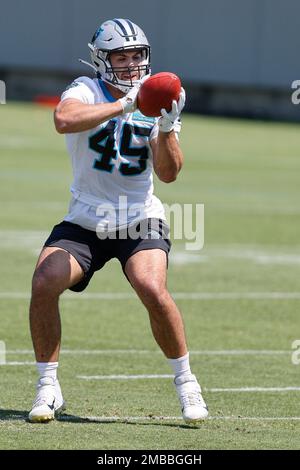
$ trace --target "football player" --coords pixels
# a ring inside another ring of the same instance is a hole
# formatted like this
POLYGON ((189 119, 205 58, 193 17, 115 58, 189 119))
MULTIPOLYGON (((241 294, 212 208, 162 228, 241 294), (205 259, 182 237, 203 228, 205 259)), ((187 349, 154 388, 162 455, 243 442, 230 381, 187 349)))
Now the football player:
POLYGON ((144 32, 128 19, 115 19, 104 22, 95 33, 89 45, 92 67, 96 73, 96 78, 79 77, 65 90, 55 111, 55 125, 58 132, 66 135, 66 145, 72 161, 74 179, 71 189, 72 197, 68 213, 62 222, 54 227, 42 250, 33 276, 30 312, 30 326, 39 375, 36 398, 28 419, 33 422, 49 421, 64 409, 64 402, 57 376, 57 372, 61 335, 58 303, 60 295, 67 289, 80 292, 86 288, 95 271, 101 269, 107 261, 115 257, 119 260, 125 275, 148 311, 154 337, 174 371, 174 383, 180 400, 184 420, 188 423, 195 423, 206 418, 208 413, 197 379, 191 372, 182 317, 166 286, 168 255, 170 248, 169 232, 162 204, 153 193, 153 169, 161 181, 168 183, 175 181, 184 161, 178 138, 181 125, 180 115, 185 103, 185 92, 182 88, 178 102, 174 101, 171 112, 163 110, 161 118, 150 118, 142 115, 137 106, 137 95, 141 84, 151 74, 150 65, 151 49, 144 32))

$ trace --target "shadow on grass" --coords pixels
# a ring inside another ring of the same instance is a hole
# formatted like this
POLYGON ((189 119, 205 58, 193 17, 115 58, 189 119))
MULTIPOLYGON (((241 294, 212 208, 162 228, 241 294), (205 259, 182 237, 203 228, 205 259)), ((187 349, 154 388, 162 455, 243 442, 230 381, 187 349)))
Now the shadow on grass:
POLYGON ((28 411, 22 410, 1 409, 0 409, 0 421, 4 421, 19 420, 27 420, 28 416, 28 411))
POLYGON ((113 418, 83 417, 67 414, 62 414, 58 417, 58 421, 75 423, 84 424, 84 423, 91 424, 122 424, 138 426, 161 426, 177 428, 196 429, 200 427, 189 425, 182 423, 171 423, 166 419, 158 417, 146 417, 144 422, 142 418, 135 422, 133 419, 129 419, 120 417, 113 418))
MULTIPOLYGON (((160 426, 176 428, 190 429, 199 429, 199 426, 188 425, 183 423, 171 423, 166 419, 158 417, 145 417, 145 420, 141 419, 137 421, 120 417, 112 418, 82 417, 64 413, 57 417, 57 421, 76 424, 105 424, 109 425, 116 424, 123 424, 137 426, 160 426)), ((28 410, 22 410, 0 409, 0 421, 24 421, 29 422, 28 417, 28 410)), ((48 424, 46 423, 37 423, 40 424, 48 424)))

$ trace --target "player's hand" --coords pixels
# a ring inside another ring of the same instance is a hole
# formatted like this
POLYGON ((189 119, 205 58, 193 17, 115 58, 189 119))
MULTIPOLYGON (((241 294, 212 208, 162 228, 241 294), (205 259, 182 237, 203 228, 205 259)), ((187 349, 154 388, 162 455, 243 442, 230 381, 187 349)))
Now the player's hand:
POLYGON ((148 74, 141 79, 138 84, 135 85, 123 98, 119 99, 120 104, 121 103, 123 110, 123 114, 130 113, 134 112, 137 108, 137 97, 139 90, 141 86, 144 82, 146 80, 151 76, 148 74))
POLYGON ((173 130, 178 133, 180 132, 181 128, 180 114, 185 104, 186 96, 184 88, 181 88, 181 93, 180 93, 178 101, 173 100, 172 105, 172 110, 168 113, 165 109, 161 109, 161 116, 159 119, 158 123, 160 131, 167 133, 173 130))
POLYGON ((119 101, 123 109, 122 115, 123 114, 130 113, 134 112, 137 108, 137 97, 140 86, 140 83, 136 85, 123 97, 118 100, 119 101))
POLYGON ((123 109, 123 114, 129 113, 133 113, 137 108, 137 96, 140 88, 144 82, 148 77, 149 79, 150 75, 145 75, 126 95, 119 99, 123 109))
POLYGON ((150 79, 151 74, 146 74, 140 81, 140 87, 149 77, 150 79))

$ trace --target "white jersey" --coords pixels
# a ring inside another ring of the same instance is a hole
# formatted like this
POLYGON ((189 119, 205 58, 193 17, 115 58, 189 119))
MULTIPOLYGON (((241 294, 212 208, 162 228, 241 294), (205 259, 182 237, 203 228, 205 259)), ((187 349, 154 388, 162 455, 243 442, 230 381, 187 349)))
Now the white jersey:
MULTIPOLYGON (((148 217, 157 217, 165 220, 164 210, 160 200, 153 195, 153 157, 150 144, 151 139, 156 138, 158 134, 157 118, 144 117, 138 110, 133 113, 118 116, 107 121, 90 130, 76 133, 66 134, 66 144, 72 161, 74 180, 71 187, 72 197, 68 213, 64 220, 75 223, 90 230, 107 230, 126 226, 148 217)), ((87 104, 94 104, 115 101, 102 81, 96 78, 80 77, 73 82, 62 95, 61 99, 75 98, 87 104)))

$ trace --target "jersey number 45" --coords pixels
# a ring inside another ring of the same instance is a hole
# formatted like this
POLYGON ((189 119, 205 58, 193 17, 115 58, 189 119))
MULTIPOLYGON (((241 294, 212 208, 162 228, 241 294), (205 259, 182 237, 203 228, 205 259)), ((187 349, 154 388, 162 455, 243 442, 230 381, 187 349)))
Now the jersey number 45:
MULTIPOLYGON (((132 176, 142 173, 146 168, 149 155, 149 150, 148 145, 135 146, 131 146, 132 135, 135 135, 144 138, 145 142, 148 141, 148 138, 151 132, 151 128, 142 127, 125 123, 121 132, 119 147, 119 152, 122 157, 134 157, 135 161, 132 163, 126 163, 122 162, 119 167, 121 174, 125 176, 132 176)), ((114 166, 113 159, 117 159, 117 152, 115 136, 116 120, 110 120, 107 125, 89 138, 89 144, 90 148, 99 154, 99 158, 95 159, 93 166, 95 169, 112 173, 114 166)))

